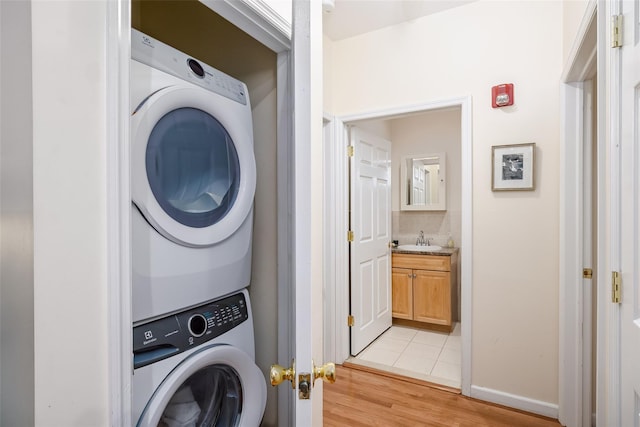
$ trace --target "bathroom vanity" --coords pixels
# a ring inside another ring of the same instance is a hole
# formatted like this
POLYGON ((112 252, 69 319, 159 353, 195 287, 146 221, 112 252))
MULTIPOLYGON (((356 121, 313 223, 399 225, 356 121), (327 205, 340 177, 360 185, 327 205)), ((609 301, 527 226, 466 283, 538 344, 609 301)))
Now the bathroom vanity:
POLYGON ((445 331, 450 331, 457 316, 458 294, 458 248, 442 248, 438 250, 434 250, 424 245, 424 249, 412 250, 392 249, 392 315, 396 323, 427 327, 445 331))

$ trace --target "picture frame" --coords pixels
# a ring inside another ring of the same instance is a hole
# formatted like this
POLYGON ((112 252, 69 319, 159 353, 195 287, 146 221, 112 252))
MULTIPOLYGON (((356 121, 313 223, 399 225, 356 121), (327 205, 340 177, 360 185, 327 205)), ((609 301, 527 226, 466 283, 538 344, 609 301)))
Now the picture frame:
POLYGON ((518 144, 492 146, 492 191, 531 191, 535 190, 535 143, 518 144))

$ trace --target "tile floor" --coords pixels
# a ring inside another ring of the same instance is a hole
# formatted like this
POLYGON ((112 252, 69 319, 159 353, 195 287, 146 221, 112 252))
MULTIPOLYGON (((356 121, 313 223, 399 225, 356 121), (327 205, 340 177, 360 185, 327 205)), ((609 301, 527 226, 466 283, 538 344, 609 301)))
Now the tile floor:
POLYGON ((384 333, 364 350, 354 358, 350 358, 349 362, 364 365, 378 369, 390 371, 400 374, 456 388, 461 388, 461 348, 460 325, 458 322, 450 334, 441 332, 422 330, 407 327, 393 326, 384 333))

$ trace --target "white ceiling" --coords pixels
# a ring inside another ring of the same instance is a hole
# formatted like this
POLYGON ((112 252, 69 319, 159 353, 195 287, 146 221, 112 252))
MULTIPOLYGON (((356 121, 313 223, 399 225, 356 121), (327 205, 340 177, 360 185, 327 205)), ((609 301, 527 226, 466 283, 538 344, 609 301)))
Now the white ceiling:
MULTIPOLYGON (((333 9, 329 12, 325 10, 323 18, 323 30, 325 35, 334 41, 340 40, 401 23, 470 3, 477 0, 335 0, 333 9)), ((331 3, 331 0, 323 0, 323 3, 331 3)))

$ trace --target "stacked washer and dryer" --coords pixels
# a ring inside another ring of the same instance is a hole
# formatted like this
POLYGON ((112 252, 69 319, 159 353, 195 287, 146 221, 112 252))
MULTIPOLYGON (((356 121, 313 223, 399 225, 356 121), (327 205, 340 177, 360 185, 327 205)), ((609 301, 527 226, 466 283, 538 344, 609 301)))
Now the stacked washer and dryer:
POLYGON ((266 382, 255 362, 254 333, 250 300, 246 288, 250 283, 252 239, 253 207, 256 179, 251 108, 245 84, 137 30, 132 30, 131 91, 132 271, 133 340, 134 356, 132 421, 138 426, 258 426, 266 405, 266 382))

